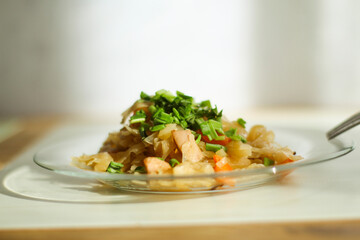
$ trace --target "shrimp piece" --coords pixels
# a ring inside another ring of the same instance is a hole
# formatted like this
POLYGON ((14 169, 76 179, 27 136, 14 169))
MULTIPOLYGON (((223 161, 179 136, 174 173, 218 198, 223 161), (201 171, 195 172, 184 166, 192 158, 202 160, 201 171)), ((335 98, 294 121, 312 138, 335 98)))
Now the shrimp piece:
POLYGON ((177 146, 182 153, 182 162, 187 162, 185 161, 194 162, 198 162, 204 157, 199 147, 196 143, 193 135, 190 130, 173 130, 172 133, 174 139, 177 146))
POLYGON ((144 159, 144 163, 148 174, 161 174, 172 173, 172 168, 169 163, 156 157, 148 157, 144 159))

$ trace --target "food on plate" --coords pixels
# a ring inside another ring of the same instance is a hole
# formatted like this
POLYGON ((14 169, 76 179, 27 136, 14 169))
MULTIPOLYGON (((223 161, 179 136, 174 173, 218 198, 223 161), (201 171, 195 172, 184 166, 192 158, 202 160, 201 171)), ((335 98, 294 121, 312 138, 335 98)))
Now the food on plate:
MULTIPOLYGON (((275 142, 275 133, 267 129, 262 125, 253 125, 248 132, 246 128, 246 121, 241 118, 231 121, 225 118, 222 112, 212 105, 209 100, 196 103, 192 97, 177 91, 175 95, 165 90, 158 90, 153 97, 141 91, 140 98, 122 114, 122 122, 123 126, 119 131, 110 133, 97 154, 72 157, 72 164, 81 168, 99 172, 107 172, 111 174, 130 174, 171 175, 178 176, 183 175, 204 174, 245 169, 261 168, 269 166, 290 163, 302 159, 301 156, 296 155, 294 151, 275 142)), ((203 181, 198 180, 198 184, 211 186, 215 180, 203 181)), ((218 179, 218 181, 231 185, 231 179, 218 179)), ((187 180, 183 180, 180 184, 185 184, 187 180)), ((152 181, 155 185, 160 182, 152 181)))

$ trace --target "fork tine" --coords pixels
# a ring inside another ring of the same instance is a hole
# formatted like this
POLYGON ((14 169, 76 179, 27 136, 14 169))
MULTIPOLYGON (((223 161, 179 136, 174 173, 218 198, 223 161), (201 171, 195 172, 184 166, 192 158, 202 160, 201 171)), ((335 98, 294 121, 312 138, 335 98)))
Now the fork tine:
POLYGON ((360 112, 353 115, 352 116, 329 131, 326 133, 328 140, 330 140, 336 137, 346 131, 360 124, 360 112))

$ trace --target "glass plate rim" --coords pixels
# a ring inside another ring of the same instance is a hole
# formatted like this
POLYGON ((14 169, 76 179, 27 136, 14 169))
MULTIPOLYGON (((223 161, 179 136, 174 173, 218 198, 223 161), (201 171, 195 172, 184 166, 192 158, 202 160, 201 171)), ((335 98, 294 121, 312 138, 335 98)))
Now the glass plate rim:
MULTIPOLYGON (((347 145, 341 136, 337 138, 332 140, 329 143, 343 146, 337 151, 332 151, 325 154, 320 157, 318 156, 306 158, 291 163, 252 169, 245 169, 223 172, 219 172, 208 174, 179 175, 175 176, 170 174, 166 175, 157 175, 141 174, 137 175, 131 174, 114 174, 98 172, 95 172, 78 168, 74 166, 74 170, 63 170, 54 168, 39 161, 38 156, 42 151, 47 150, 44 148, 35 153, 32 160, 39 166, 47 170, 64 175, 85 178, 107 180, 141 180, 145 181, 152 180, 166 180, 187 179, 210 178, 233 177, 237 177, 264 174, 271 174, 275 175, 288 170, 292 170, 298 168, 332 160, 333 159, 341 157, 351 152, 355 149, 355 143, 352 139, 347 145)), ((54 145, 50 145, 49 147, 54 145)))

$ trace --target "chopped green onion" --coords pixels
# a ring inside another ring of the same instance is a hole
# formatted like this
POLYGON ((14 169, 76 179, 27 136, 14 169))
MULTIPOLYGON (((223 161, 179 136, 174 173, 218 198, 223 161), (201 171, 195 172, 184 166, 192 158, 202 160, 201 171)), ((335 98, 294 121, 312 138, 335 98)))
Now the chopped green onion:
POLYGON ((195 142, 198 144, 200 141, 202 136, 201 135, 200 133, 197 137, 195 142))
POLYGON ((217 136, 214 136, 214 133, 211 128, 208 122, 206 121, 205 121, 200 124, 200 128, 203 135, 206 135, 209 139, 210 141, 217 136))
POLYGON ((211 110, 211 104, 209 100, 204 100, 206 101, 202 101, 200 104, 200 107, 210 108, 211 110))
POLYGON ((163 111, 164 113, 164 109, 162 108, 161 108, 157 109, 157 111, 153 114, 152 118, 153 117, 154 119, 157 118, 157 116, 161 114, 163 111))
POLYGON ((163 123, 172 123, 173 121, 173 117, 171 115, 164 112, 160 112, 156 118, 155 117, 154 122, 155 120, 160 121, 163 123))
POLYGON ((130 124, 138 123, 143 122, 145 122, 146 118, 135 118, 137 119, 132 119, 130 120, 130 124))
POLYGON ((124 173, 120 170, 125 166, 121 163, 119 163, 112 161, 111 161, 107 169, 107 172, 112 173, 124 173))
POLYGON ((117 169, 124 167, 125 166, 121 163, 119 163, 112 161, 111 161, 109 165, 111 167, 117 169))
POLYGON ((112 173, 122 173, 121 170, 117 169, 115 169, 108 167, 107 170, 107 172, 112 173))
POLYGON ((193 98, 179 91, 174 95, 169 91, 163 89, 158 91, 152 96, 150 96, 144 92, 141 92, 140 96, 141 100, 151 102, 151 104, 148 108, 148 112, 136 112, 130 119, 130 124, 140 123, 138 128, 142 138, 146 137, 149 129, 152 131, 158 131, 164 128, 166 124, 175 123, 186 129, 197 130, 201 130, 203 135, 208 137, 211 140, 221 140, 225 138, 221 122, 222 111, 218 112, 217 105, 213 109, 210 101, 206 100, 199 103, 194 103, 193 98))
POLYGON ((171 166, 171 167, 175 167, 173 166, 180 164, 178 160, 174 158, 172 158, 172 160, 171 158, 169 162, 171 166))
POLYGON ((222 124, 221 122, 210 119, 209 122, 214 128, 217 132, 221 134, 225 134, 222 128, 222 124))
POLYGON ((150 107, 148 108, 151 114, 154 114, 157 110, 157 109, 154 105, 150 105, 152 106, 148 106, 150 107))
POLYGON ((226 147, 219 144, 216 144, 206 143, 206 150, 209 151, 217 152, 219 150, 224 149, 225 151, 227 150, 226 147))
POLYGON ((194 99, 190 96, 188 96, 181 92, 180 91, 176 91, 177 96, 184 99, 190 100, 194 99))
POLYGON ((143 122, 145 122, 146 118, 146 114, 145 114, 144 110, 140 110, 138 111, 131 117, 130 118, 130 124, 138 123, 143 122))
POLYGON ((244 143, 248 142, 247 141, 243 136, 239 135, 236 133, 236 129, 235 128, 231 128, 231 129, 225 132, 225 135, 231 139, 237 141, 242 141, 244 143))
POLYGON ((206 121, 202 118, 197 118, 195 121, 198 126, 198 128, 202 128, 199 126, 204 122, 206 121))
POLYGON ((155 132, 155 131, 159 131, 165 128, 165 124, 160 124, 162 125, 157 125, 150 128, 150 131, 155 132))
POLYGON ((172 110, 175 116, 179 119, 181 118, 181 117, 178 111, 174 108, 172 108, 172 110))
POLYGON ((142 91, 140 95, 140 98, 144 100, 148 100, 148 101, 152 98, 150 96, 142 91))
POLYGON ((164 161, 166 160, 160 157, 156 157, 159 159, 163 161, 164 161))
POLYGON ((158 91, 157 90, 156 95, 157 95, 165 99, 170 102, 172 102, 175 98, 175 96, 170 93, 172 92, 163 89, 158 91))
MULTIPOLYGON (((219 122, 211 119, 207 121, 205 121, 200 123, 200 128, 204 136, 205 134, 209 139, 211 142, 213 139, 218 140, 224 140, 225 138, 225 136, 219 136, 217 132, 221 133, 219 134, 224 134, 224 132, 222 128, 222 124, 219 122)), ((196 122, 199 123, 199 121, 196 122)))
POLYGON ((237 122, 238 124, 244 128, 245 128, 246 121, 244 119, 240 118, 237 120, 237 122))
POLYGON ((174 122, 177 124, 180 124, 180 120, 176 117, 172 117, 174 118, 174 122))
POLYGON ((266 166, 270 166, 275 164, 275 161, 266 157, 264 159, 264 165, 266 166))
POLYGON ((230 136, 229 138, 236 141, 240 141, 244 143, 248 142, 247 141, 243 136, 239 135, 232 135, 234 136, 230 136))
POLYGON ((143 166, 137 166, 139 167, 135 167, 137 168, 133 171, 141 173, 146 173, 146 168, 143 166))
POLYGON ((181 120, 180 123, 181 127, 185 129, 189 126, 188 125, 186 121, 185 120, 181 120))
POLYGON ((140 135, 142 138, 146 138, 147 136, 147 135, 146 131, 149 130, 149 124, 143 122, 143 124, 142 122, 139 128, 139 131, 140 135))

